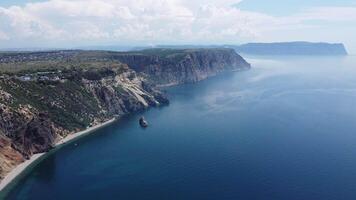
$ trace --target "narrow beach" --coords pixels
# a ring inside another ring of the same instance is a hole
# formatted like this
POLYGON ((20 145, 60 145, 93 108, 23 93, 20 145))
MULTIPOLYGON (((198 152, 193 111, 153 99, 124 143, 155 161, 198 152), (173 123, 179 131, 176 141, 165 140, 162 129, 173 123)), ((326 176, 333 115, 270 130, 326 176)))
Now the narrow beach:
MULTIPOLYGON (((14 180, 23 172, 36 161, 46 154, 47 153, 40 153, 34 155, 29 159, 17 166, 8 174, 6 176, 0 183, 0 192, 2 191, 14 180)), ((56 143, 56 148, 59 148, 65 144, 81 137, 87 134, 94 132, 94 131, 112 123, 116 120, 114 117, 113 119, 89 128, 85 130, 72 134, 69 135, 56 143)))

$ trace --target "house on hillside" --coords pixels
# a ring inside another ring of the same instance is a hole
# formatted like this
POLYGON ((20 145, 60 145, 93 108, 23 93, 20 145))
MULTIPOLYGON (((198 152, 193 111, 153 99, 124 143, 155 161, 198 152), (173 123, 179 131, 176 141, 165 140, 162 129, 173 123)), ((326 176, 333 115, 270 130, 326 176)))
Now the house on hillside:
POLYGON ((49 77, 45 76, 40 76, 38 79, 38 81, 48 81, 51 79, 49 77))
POLYGON ((55 76, 51 78, 51 81, 60 81, 61 79, 60 80, 59 76, 55 76))
POLYGON ((23 75, 25 76, 21 76, 20 75, 19 80, 24 81, 31 81, 31 77, 28 75, 23 75))

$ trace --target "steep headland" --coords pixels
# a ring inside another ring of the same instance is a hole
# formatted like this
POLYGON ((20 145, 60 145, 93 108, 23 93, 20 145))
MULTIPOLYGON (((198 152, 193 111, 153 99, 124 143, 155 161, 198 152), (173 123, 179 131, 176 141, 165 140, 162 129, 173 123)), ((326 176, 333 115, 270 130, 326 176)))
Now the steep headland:
POLYGON ((151 106, 160 106, 168 103, 167 97, 155 86, 164 86, 196 82, 224 71, 230 71, 247 69, 251 66, 232 49, 195 49, 183 50, 161 49, 150 49, 141 51, 131 52, 83 51, 15 52, 0 53, 0 175, 1 179, 16 166, 34 154, 48 151, 60 140, 74 133, 96 125, 115 117, 119 118, 126 114, 146 109, 151 106))
POLYGON ((147 77, 156 84, 161 86, 174 85, 186 83, 193 83, 205 79, 210 76, 213 76, 221 72, 226 71, 241 70, 250 68, 250 65, 242 57, 235 53, 233 49, 220 48, 222 49, 190 49, 186 50, 164 49, 151 49, 140 51, 140 53, 135 54, 119 55, 117 58, 122 62, 128 64, 129 67, 147 77))

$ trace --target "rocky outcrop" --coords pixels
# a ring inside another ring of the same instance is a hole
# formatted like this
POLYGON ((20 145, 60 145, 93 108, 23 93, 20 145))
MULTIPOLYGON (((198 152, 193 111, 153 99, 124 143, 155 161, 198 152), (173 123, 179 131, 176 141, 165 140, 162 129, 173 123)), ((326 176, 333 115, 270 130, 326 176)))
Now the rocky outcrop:
POLYGON ((48 114, 44 113, 39 113, 35 117, 15 131, 12 138, 13 144, 11 145, 27 159, 31 156, 36 153, 40 153, 45 152, 54 147, 55 142, 57 137, 57 134, 55 130, 54 125, 51 121, 48 114))
POLYGON ((157 106, 168 103, 168 101, 164 94, 157 90, 151 85, 148 85, 143 78, 136 75, 136 73, 130 70, 130 71, 117 75, 114 77, 107 78, 97 81, 84 80, 85 87, 97 101, 100 108, 102 112, 106 115, 122 115, 137 111, 143 110, 151 106, 157 106))
POLYGON ((11 171, 14 167, 15 166, 23 162, 25 160, 24 159, 23 155, 14 149, 12 147, 12 141, 8 138, 7 138, 0 134, 0 179, 3 179, 5 175, 11 171))

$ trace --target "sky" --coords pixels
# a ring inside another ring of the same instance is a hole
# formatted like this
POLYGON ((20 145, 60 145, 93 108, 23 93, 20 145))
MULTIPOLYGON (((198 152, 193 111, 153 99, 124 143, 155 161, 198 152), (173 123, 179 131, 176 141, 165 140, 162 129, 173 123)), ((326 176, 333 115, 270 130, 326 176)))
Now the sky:
POLYGON ((82 46, 120 45, 127 46, 167 44, 238 44, 250 42, 268 42, 301 41, 337 43, 341 42, 345 44, 349 52, 356 53, 356 0, 0 0, 0 48, 32 48, 37 47, 66 48, 82 46))

